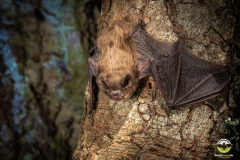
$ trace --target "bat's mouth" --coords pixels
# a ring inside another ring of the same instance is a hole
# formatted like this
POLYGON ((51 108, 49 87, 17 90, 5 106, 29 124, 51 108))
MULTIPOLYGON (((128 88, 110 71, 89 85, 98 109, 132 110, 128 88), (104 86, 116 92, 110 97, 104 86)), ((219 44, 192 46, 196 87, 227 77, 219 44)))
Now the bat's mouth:
POLYGON ((118 94, 114 95, 112 95, 111 98, 115 100, 117 100, 117 101, 122 99, 122 96, 118 94))

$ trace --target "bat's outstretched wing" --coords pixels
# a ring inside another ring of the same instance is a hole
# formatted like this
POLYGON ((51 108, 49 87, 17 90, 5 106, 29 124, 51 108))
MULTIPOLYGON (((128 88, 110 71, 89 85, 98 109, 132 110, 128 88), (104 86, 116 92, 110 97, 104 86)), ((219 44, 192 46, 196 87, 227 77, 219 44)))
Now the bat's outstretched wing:
MULTIPOLYGON (((97 101, 97 97, 98 96, 94 95, 94 89, 97 88, 96 79, 98 73, 97 72, 98 56, 98 48, 95 42, 94 51, 95 51, 93 56, 90 58, 88 58, 88 66, 89 82, 90 98, 90 111, 94 110, 95 102, 97 101)), ((91 52, 93 49, 90 51, 91 52)))
POLYGON ((139 24, 130 34, 130 36, 133 36, 138 51, 140 63, 139 62, 140 70, 140 78, 150 74, 156 82, 161 92, 163 97, 167 103, 169 107, 178 107, 185 106, 197 103, 211 98, 219 95, 221 91, 231 79, 231 75, 229 69, 225 66, 214 64, 199 58, 188 51, 180 39, 173 43, 162 42, 152 37, 142 30, 141 26, 139 24))

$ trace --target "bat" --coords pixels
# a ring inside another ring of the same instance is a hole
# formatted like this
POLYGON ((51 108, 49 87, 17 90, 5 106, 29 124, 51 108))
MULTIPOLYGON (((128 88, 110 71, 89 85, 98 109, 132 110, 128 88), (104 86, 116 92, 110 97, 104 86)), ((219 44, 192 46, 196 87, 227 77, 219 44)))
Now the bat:
POLYGON ((93 90, 97 87, 107 95, 111 100, 118 101, 131 97, 137 88, 139 80, 147 76, 152 76, 154 79, 164 99, 169 107, 176 108, 187 106, 204 101, 219 95, 221 91, 231 79, 231 74, 229 68, 223 65, 215 64, 202 59, 191 53, 185 46, 180 38, 174 42, 168 42, 160 41, 152 37, 144 31, 144 27, 142 23, 139 23, 133 30, 124 20, 115 20, 97 40, 94 44, 94 48, 90 52, 94 51, 94 55, 88 59, 89 84, 90 96, 90 111, 95 110, 94 106, 96 102, 97 97, 93 90))

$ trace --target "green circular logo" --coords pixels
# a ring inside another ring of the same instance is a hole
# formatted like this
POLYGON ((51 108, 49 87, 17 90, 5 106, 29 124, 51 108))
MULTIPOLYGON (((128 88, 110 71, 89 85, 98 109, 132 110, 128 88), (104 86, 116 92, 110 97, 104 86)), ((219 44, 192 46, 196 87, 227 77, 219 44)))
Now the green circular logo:
POLYGON ((220 139, 222 140, 219 140, 217 144, 215 145, 217 145, 217 149, 220 153, 225 154, 229 152, 231 150, 232 146, 232 145, 229 140, 225 139, 220 139))

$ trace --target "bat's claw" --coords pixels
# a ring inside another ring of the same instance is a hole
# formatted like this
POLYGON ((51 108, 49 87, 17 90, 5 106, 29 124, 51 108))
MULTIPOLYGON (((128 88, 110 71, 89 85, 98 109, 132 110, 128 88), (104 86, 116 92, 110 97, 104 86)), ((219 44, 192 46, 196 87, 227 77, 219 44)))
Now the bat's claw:
POLYGON ((91 53, 95 48, 94 46, 89 52, 90 55, 91 53))
POLYGON ((143 29, 145 25, 143 21, 141 19, 138 23, 138 24, 132 32, 130 32, 129 36, 132 37, 138 29, 143 29))
POLYGON ((90 109, 89 114, 90 115, 94 112, 92 111, 94 110, 90 109))

